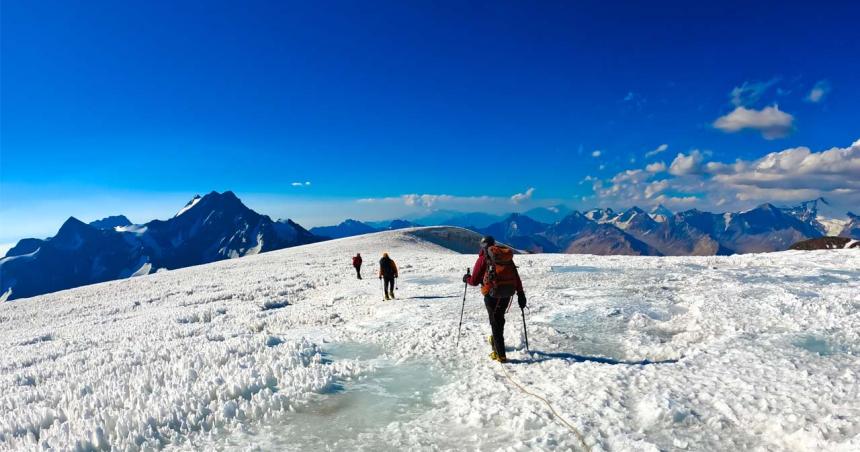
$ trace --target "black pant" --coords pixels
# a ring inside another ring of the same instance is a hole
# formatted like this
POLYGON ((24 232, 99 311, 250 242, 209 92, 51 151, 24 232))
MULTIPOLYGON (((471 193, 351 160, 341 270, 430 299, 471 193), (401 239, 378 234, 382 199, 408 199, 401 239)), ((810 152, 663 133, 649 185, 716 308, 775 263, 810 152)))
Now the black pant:
POLYGON ((391 298, 394 298, 395 278, 393 277, 384 276, 384 282, 383 287, 384 285, 384 291, 386 295, 391 298))
POLYGON ((359 265, 355 266, 354 266, 356 270, 358 279, 362 279, 360 271, 361 266, 359 265))
POLYGON ((504 298, 494 298, 486 295, 484 299, 486 309, 487 309, 493 336, 493 347, 499 357, 505 357, 504 331, 505 319, 505 314, 512 297, 504 298))

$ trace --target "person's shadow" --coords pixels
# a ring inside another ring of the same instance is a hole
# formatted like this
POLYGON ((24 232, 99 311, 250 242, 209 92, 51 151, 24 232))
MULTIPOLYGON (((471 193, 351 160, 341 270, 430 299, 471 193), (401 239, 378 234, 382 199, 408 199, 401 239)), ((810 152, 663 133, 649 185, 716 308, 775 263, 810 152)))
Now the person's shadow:
POLYGON ((535 350, 529 353, 530 359, 523 360, 517 359, 510 359, 506 362, 513 364, 520 364, 535 363, 553 360, 562 360, 574 362, 593 362, 601 364, 639 366, 661 364, 670 364, 677 363, 678 359, 674 359, 655 361, 650 360, 632 361, 627 361, 604 357, 587 356, 574 354, 565 352, 546 352, 535 350))

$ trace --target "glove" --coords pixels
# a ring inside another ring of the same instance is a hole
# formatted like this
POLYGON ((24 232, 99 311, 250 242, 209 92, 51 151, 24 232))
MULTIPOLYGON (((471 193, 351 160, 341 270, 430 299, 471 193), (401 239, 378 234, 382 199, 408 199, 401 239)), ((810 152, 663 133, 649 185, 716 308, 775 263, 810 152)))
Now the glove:
POLYGON ((462 280, 463 283, 468 283, 469 280, 471 275, 467 273, 468 274, 463 275, 462 280))
POLYGON ((380 275, 379 278, 380 280, 383 279, 383 276, 380 275))
POLYGON ((517 296, 517 301, 520 308, 523 309, 526 307, 527 302, 526 297, 524 293, 518 293, 517 296))

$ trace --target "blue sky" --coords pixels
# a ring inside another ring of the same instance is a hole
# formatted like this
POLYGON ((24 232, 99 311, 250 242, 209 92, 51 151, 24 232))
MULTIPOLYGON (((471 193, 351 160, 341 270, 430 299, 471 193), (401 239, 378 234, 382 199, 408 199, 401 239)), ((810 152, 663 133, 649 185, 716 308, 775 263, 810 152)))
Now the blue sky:
POLYGON ((51 235, 70 214, 88 220, 122 212, 138 223, 170 216, 196 193, 231 189, 260 213, 293 218, 309 227, 350 217, 376 219, 434 208, 507 211, 560 202, 576 207, 668 204, 672 208, 740 209, 765 201, 785 203, 821 194, 849 207, 859 205, 860 125, 860 46, 855 24, 860 8, 847 2, 791 4, 787 2, 721 2, 709 5, 686 2, 448 2, 215 2, 28 2, 13 0, 2 3, 2 144, 0 159, 0 242, 51 235))

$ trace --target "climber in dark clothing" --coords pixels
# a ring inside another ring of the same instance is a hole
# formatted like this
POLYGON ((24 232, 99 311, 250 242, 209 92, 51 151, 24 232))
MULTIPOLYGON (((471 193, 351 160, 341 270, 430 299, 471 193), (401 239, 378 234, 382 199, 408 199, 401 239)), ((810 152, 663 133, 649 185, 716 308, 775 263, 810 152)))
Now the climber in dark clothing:
POLYGON ((395 279, 399 276, 397 267, 394 261, 390 258, 388 254, 385 252, 379 262, 379 278, 383 280, 383 285, 385 296, 385 300, 393 299, 394 297, 395 279))
POLYGON ((352 262, 355 269, 357 273, 357 278, 362 280, 361 273, 362 258, 360 254, 360 253, 358 253, 353 257, 352 262))

